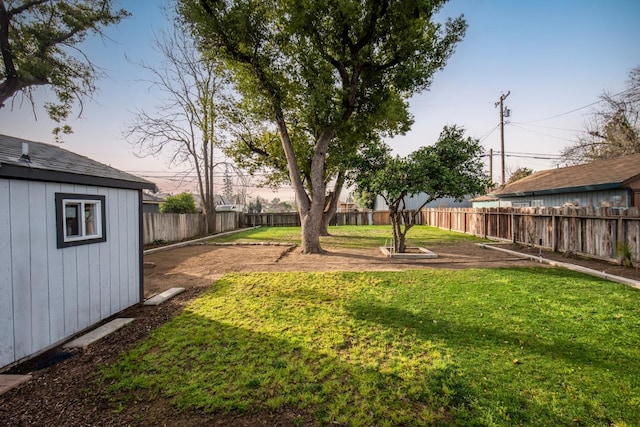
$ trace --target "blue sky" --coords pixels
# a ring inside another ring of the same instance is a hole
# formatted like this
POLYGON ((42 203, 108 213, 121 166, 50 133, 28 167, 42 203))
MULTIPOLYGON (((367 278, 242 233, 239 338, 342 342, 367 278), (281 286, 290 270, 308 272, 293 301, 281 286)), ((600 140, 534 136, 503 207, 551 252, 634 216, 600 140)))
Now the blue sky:
MULTIPOLYGON (((444 69, 436 74, 430 90, 415 96, 410 103, 415 122, 410 134, 387 141, 398 154, 407 154, 421 146, 433 143, 444 125, 457 124, 467 129, 468 135, 479 138, 486 149, 500 150, 499 111, 494 105, 502 93, 511 92, 504 104, 512 111, 505 129, 505 147, 507 172, 523 166, 538 170, 555 167, 554 158, 563 147, 575 140, 588 117, 598 105, 582 108, 597 101, 603 91, 618 93, 625 89, 629 71, 640 63, 640 0, 451 0, 440 13, 440 17, 464 15, 469 25, 466 36, 444 69)), ((161 7, 165 2, 150 0, 122 0, 120 4, 134 15, 115 27, 107 29, 108 39, 90 38, 84 49, 109 76, 100 81, 95 100, 86 103, 82 118, 70 120, 75 134, 66 137, 63 147, 126 171, 149 177, 152 171, 176 172, 179 168, 168 169, 166 159, 137 158, 132 147, 122 136, 126 122, 132 120, 134 109, 154 106, 155 96, 148 82, 149 75, 137 63, 144 61, 152 65, 157 59, 151 47, 154 32, 169 25, 161 7)), ((37 110, 37 122, 28 103, 17 98, 12 111, 7 108, 0 109, 0 132, 37 141, 52 142, 51 130, 54 125, 42 111, 37 110)), ((174 181, 163 181, 158 183, 164 191, 176 191, 178 184, 174 181)), ((500 180, 500 157, 494 156, 494 180, 500 180)), ((36 98, 43 99, 49 96, 47 90, 39 89, 36 98)))

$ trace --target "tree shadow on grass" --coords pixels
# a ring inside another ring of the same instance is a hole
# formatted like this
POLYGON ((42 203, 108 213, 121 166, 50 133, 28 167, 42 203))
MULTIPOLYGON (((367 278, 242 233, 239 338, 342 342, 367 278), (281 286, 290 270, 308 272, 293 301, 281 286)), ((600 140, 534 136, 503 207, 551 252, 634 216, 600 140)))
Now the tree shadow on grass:
POLYGON ((581 343, 555 337, 551 342, 544 340, 537 334, 524 332, 511 332, 506 329, 499 329, 467 323, 455 322, 442 319, 442 315, 432 316, 425 312, 417 314, 407 310, 375 303, 352 303, 347 309, 355 319, 382 324, 386 327, 408 330, 416 337, 423 340, 441 340, 451 347, 456 350, 475 348, 494 348, 501 345, 512 346, 516 343, 522 343, 528 352, 532 352, 555 359, 563 359, 571 363, 614 371, 621 369, 621 365, 632 365, 637 362, 623 353, 617 354, 615 358, 607 357, 600 353, 598 348, 581 343))
POLYGON ((252 413, 268 411, 276 413, 284 408, 295 408, 301 419, 313 420, 316 424, 359 425, 449 425, 456 422, 453 412, 464 411, 472 395, 450 364, 438 364, 414 377, 402 377, 367 366, 347 361, 348 347, 337 349, 340 354, 315 351, 308 343, 296 342, 215 321, 187 310, 155 333, 139 347, 123 357, 121 361, 105 369, 105 380, 112 383, 110 399, 125 402, 147 400, 152 396, 168 399, 186 418, 195 411, 236 419, 252 413))
MULTIPOLYGON (((453 354, 467 353, 453 362, 459 365, 466 358, 476 358, 475 353, 492 354, 538 354, 551 361, 561 361, 564 366, 569 365, 592 370, 597 368, 610 382, 612 378, 632 378, 637 361, 624 352, 609 351, 608 346, 591 346, 570 340, 555 337, 551 340, 542 338, 534 333, 525 333, 457 321, 447 320, 445 316, 427 311, 414 312, 369 300, 352 302, 346 309, 356 320, 381 325, 386 328, 401 330, 417 339, 438 342, 453 354)), ((506 406, 505 422, 520 425, 532 422, 531 414, 545 414, 547 420, 552 420, 554 425, 567 424, 567 414, 556 413, 546 405, 523 396, 523 390, 510 384, 512 376, 532 375, 524 381, 534 388, 545 388, 544 381, 539 375, 545 376, 550 373, 533 369, 534 375, 519 371, 517 365, 523 361, 512 361, 505 357, 504 366, 493 372, 502 378, 499 392, 500 396, 491 397, 490 405, 497 407, 509 399, 510 404, 506 406), (543 383, 537 384, 538 379, 543 383)), ((589 399, 576 403, 599 423, 607 420, 598 408, 592 408, 589 399)), ((474 381, 469 378, 460 381, 474 381)), ((563 373, 556 373, 560 378, 563 373)))

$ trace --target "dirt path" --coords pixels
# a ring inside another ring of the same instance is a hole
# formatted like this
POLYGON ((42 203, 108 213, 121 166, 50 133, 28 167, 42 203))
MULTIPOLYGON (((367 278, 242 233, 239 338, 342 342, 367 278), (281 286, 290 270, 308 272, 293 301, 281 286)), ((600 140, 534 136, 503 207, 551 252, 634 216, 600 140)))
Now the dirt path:
POLYGON ((299 247, 276 245, 197 245, 157 252, 145 256, 145 298, 171 287, 193 287, 208 286, 222 275, 231 272, 313 271, 399 271, 409 269, 449 268, 450 269, 533 265, 530 261, 523 260, 515 256, 484 249, 473 243, 461 243, 436 245, 429 248, 439 255, 436 259, 413 260, 393 259, 386 258, 378 249, 361 249, 327 248, 327 253, 320 255, 302 255, 299 247))

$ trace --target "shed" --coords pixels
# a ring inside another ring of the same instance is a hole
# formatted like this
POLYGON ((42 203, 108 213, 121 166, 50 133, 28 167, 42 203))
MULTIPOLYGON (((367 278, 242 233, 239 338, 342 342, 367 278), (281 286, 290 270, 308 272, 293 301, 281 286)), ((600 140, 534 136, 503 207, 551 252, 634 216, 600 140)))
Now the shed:
POLYGON ((597 161, 591 163, 580 165, 541 171, 507 185, 488 194, 497 197, 502 202, 508 202, 514 207, 557 207, 564 206, 626 208, 633 206, 640 206, 640 153, 617 158, 597 161))
POLYGON ((155 190, 155 184, 56 146, 0 135, 0 236, 4 237, 0 250, 0 369, 49 349, 97 323, 141 301, 143 297, 142 240, 142 189, 155 190))

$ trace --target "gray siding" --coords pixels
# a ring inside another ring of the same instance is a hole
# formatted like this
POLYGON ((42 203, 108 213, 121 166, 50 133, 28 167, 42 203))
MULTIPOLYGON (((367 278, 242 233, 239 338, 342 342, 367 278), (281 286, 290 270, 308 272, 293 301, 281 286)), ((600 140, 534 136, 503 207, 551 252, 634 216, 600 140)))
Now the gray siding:
POLYGON ((89 186, 4 179, 0 179, 0 236, 4 237, 0 249, 0 368, 53 346, 98 322, 130 306, 139 302, 139 235, 137 231, 139 210, 139 191, 89 186), (56 192, 105 195, 106 211, 107 241, 58 249, 56 243, 57 232, 56 227, 55 196, 56 192))
POLYGON ((595 191, 591 192, 581 192, 517 197, 500 197, 500 201, 509 201, 515 207, 562 207, 567 203, 571 203, 577 207, 630 207, 631 202, 630 198, 630 194, 628 190, 621 189, 619 190, 595 191))
MULTIPOLYGON (((459 202, 452 198, 441 198, 433 201, 424 206, 426 208, 453 207, 471 207, 471 201, 465 200, 459 202)), ((408 197, 405 199, 406 203, 406 209, 411 210, 415 210, 419 209, 426 199, 426 195, 424 193, 408 197)), ((388 210, 388 206, 385 202, 382 196, 378 195, 375 201, 373 210, 388 210)))

